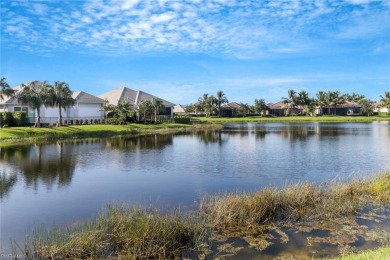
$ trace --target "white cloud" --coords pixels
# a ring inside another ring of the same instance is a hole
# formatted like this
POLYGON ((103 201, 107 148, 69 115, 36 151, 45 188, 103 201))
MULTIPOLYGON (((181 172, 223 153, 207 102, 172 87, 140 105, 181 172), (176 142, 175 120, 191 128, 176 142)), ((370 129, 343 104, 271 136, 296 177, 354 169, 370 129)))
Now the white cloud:
POLYGON ((150 21, 152 21, 154 23, 161 23, 169 21, 173 19, 174 19, 175 15, 172 13, 162 13, 164 14, 153 15, 150 17, 150 21))
POLYGON ((354 4, 357 5, 361 5, 368 4, 372 2, 379 2, 382 0, 344 0, 348 3, 354 4))
POLYGON ((39 15, 47 15, 48 9, 49 9, 46 5, 38 3, 34 3, 31 10, 34 14, 39 15))
POLYGON ((285 0, 265 2, 254 0, 243 1, 225 0, 142 1, 138 0, 88 0, 71 2, 64 1, 44 2, 21 2, 17 4, 2 4, 2 29, 9 42, 22 42, 33 50, 39 50, 41 40, 48 38, 55 39, 56 44, 49 45, 53 50, 63 48, 72 48, 77 51, 91 51, 95 53, 114 52, 153 51, 157 50, 213 53, 227 55, 244 59, 313 52, 313 48, 327 48, 319 45, 322 39, 363 39, 383 36, 389 29, 384 20, 389 19, 389 6, 382 5, 383 10, 375 9, 375 5, 368 5, 372 0, 348 0, 344 2, 328 0, 299 0, 289 1, 285 0), (35 41, 24 32, 33 32, 35 41), (354 5, 365 5, 363 9, 354 5))
POLYGON ((139 2, 139 0, 124 0, 120 1, 123 2, 121 6, 122 9, 130 9, 137 5, 139 2))

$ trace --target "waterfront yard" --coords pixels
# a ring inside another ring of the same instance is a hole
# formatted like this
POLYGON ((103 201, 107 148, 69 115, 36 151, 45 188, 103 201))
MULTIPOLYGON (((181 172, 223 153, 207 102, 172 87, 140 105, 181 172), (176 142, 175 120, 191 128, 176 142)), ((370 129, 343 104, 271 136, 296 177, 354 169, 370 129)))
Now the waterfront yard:
POLYGON ((175 129, 184 129, 190 126, 188 125, 172 123, 152 124, 136 124, 121 125, 108 125, 104 124, 100 125, 79 125, 56 127, 44 127, 40 128, 24 127, 18 127, 4 128, 0 129, 0 141, 13 140, 13 141, 30 139, 34 141, 35 140, 45 139, 49 140, 63 138, 99 137, 126 134, 132 134, 152 132, 161 131, 165 131, 175 129))
POLYGON ((390 116, 373 116, 369 117, 363 116, 321 116, 315 117, 305 116, 271 117, 249 116, 240 118, 212 117, 194 117, 195 120, 201 123, 200 125, 192 125, 173 123, 149 124, 142 124, 132 123, 125 125, 109 125, 105 124, 99 125, 77 125, 58 127, 44 127, 40 128, 24 127, 13 127, 0 129, 0 141, 22 141, 51 140, 67 138, 100 137, 105 137, 124 134, 132 134, 149 133, 169 131, 179 131, 200 128, 221 128, 222 124, 235 123, 260 123, 277 122, 296 123, 319 122, 340 122, 359 122, 390 121, 390 116))

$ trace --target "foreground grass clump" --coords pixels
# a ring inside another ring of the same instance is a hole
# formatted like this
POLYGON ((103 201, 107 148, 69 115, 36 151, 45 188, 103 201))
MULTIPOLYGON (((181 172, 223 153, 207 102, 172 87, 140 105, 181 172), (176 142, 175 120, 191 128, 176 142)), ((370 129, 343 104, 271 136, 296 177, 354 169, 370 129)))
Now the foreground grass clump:
POLYGON ((25 248, 25 252, 28 258, 39 259, 85 259, 89 258, 96 259, 104 259, 112 257, 118 259, 165 259, 178 257, 184 249, 197 249, 203 240, 204 236, 203 228, 199 221, 193 217, 183 216, 179 213, 174 213, 166 215, 159 214, 156 210, 150 210, 131 208, 116 205, 110 206, 98 216, 96 221, 82 224, 76 224, 66 229, 57 228, 48 231, 42 230, 38 230, 26 243, 25 248))
POLYGON ((369 260, 374 259, 381 260, 390 259, 390 247, 383 247, 375 250, 371 250, 350 255, 342 256, 336 258, 332 258, 332 260, 369 260))
POLYGON ((309 183, 298 184, 285 187, 281 189, 273 188, 267 188, 254 193, 235 193, 212 196, 205 196, 201 204, 200 208, 207 222, 213 226, 222 230, 228 230, 240 228, 246 228, 273 223, 290 221, 294 222, 296 221, 327 220, 349 215, 353 215, 366 206, 381 205, 386 204, 390 202, 390 172, 385 172, 376 178, 369 180, 354 180, 348 183, 338 183, 334 182, 317 186, 309 183))

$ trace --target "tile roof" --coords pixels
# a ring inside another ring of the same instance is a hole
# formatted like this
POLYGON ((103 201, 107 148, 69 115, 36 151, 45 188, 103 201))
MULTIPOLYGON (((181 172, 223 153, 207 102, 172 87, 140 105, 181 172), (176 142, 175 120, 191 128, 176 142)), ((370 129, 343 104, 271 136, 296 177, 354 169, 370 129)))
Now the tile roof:
POLYGON ((223 109, 228 110, 241 109, 242 107, 241 105, 235 102, 231 102, 231 103, 226 104, 222 106, 223 109))
POLYGON ((126 87, 121 87, 114 89, 98 96, 100 97, 98 98, 107 99, 110 104, 117 105, 121 100, 125 100, 134 106, 138 105, 142 100, 146 99, 150 99, 157 98, 161 100, 166 107, 172 107, 175 105, 174 104, 170 102, 152 95, 148 93, 141 91, 136 91, 126 87))
POLYGON ((90 94, 82 91, 76 91, 75 93, 74 91, 72 96, 77 102, 82 103, 97 104, 101 104, 105 102, 105 100, 90 94))

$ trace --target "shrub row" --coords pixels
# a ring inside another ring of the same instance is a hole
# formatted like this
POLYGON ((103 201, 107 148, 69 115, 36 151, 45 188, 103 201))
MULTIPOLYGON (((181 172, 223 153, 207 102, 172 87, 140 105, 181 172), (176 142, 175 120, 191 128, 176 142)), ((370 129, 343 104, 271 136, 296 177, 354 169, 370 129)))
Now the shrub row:
POLYGON ((0 115, 0 127, 9 126, 25 126, 27 122, 27 120, 26 113, 24 112, 19 111, 15 112, 1 112, 0 115))
POLYGON ((190 117, 186 116, 181 116, 179 117, 177 116, 174 118, 175 122, 175 123, 186 124, 190 124, 191 120, 190 117))

